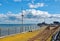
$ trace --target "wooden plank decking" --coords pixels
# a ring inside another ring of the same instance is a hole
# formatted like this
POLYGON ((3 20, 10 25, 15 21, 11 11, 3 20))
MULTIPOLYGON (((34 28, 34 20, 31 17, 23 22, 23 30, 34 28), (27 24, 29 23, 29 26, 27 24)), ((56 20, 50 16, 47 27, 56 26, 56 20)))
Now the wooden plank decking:
POLYGON ((57 30, 60 26, 57 26, 51 29, 50 30, 50 26, 49 26, 44 29, 46 30, 44 30, 40 33, 32 38, 31 38, 27 41, 37 41, 35 40, 43 41, 47 41, 48 38, 57 30))

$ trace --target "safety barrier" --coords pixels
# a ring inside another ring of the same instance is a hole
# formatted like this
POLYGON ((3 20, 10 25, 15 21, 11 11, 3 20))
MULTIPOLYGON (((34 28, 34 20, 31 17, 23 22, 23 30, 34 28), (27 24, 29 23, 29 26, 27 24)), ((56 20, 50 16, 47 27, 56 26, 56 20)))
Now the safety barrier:
POLYGON ((0 37, 8 35, 20 33, 25 32, 31 32, 35 30, 40 29, 40 27, 36 25, 31 25, 33 26, 25 26, 21 27, 23 26, 19 27, 12 27, 8 28, 10 27, 6 28, 0 28, 0 37))

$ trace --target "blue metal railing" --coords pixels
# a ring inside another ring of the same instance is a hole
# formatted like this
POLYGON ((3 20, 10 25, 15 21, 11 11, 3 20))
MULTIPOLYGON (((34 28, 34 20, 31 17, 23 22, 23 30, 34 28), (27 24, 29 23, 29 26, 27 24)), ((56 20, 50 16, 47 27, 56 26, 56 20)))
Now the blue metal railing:
POLYGON ((40 27, 36 25, 32 25, 34 26, 23 26, 23 28, 21 27, 16 27, 4 28, 0 28, 0 37, 8 35, 20 33, 25 32, 33 31, 39 29, 40 29, 40 27))

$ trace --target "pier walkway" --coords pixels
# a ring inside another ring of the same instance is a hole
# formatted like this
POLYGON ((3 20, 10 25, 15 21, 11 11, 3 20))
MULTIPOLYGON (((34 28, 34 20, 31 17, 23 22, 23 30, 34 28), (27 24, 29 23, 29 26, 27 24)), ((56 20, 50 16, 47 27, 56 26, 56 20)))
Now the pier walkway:
POLYGON ((23 33, 14 35, 12 35, 0 38, 0 41, 51 41, 52 35, 57 32, 60 28, 59 29, 60 26, 51 27, 49 26, 45 26, 43 27, 42 27, 39 29, 35 31, 23 33))

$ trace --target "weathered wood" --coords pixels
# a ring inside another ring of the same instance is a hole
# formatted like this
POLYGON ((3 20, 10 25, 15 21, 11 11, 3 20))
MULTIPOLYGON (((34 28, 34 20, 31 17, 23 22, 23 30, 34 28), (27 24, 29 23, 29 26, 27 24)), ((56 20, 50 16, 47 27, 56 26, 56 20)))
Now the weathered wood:
POLYGON ((27 41, 34 41, 38 39, 41 41, 45 41, 57 30, 60 26, 56 26, 55 28, 51 29, 50 30, 50 26, 47 26, 49 27, 45 27, 47 28, 42 31, 42 32, 30 39, 27 41))

